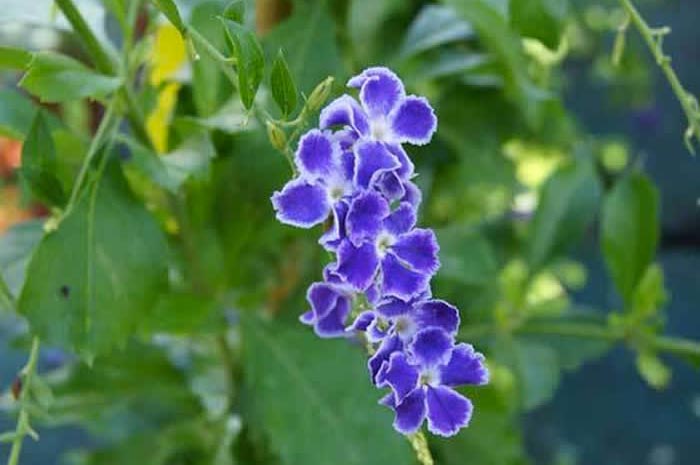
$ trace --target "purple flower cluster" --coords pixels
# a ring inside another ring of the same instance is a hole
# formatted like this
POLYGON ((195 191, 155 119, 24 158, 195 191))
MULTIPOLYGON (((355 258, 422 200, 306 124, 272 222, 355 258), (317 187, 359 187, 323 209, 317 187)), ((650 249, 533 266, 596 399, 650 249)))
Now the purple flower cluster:
POLYGON ((300 317, 302 322, 313 327, 320 337, 346 337, 360 332, 365 335, 373 353, 368 362, 371 380, 377 387, 391 390, 380 402, 395 411, 394 427, 401 433, 412 434, 420 428, 426 418, 431 433, 450 437, 468 424, 472 410, 471 402, 453 389, 459 385, 484 385, 489 379, 483 356, 469 345, 454 341, 460 322, 458 309, 446 302, 432 298, 430 282, 440 265, 438 257, 439 248, 434 231, 416 227, 417 210, 421 201, 421 192, 413 182, 414 166, 401 144, 424 145, 431 141, 438 121, 426 99, 406 94, 401 80, 390 69, 374 67, 349 80, 348 86, 359 90, 359 102, 349 95, 343 95, 332 102, 320 113, 320 128, 310 130, 300 140, 295 159, 298 175, 272 196, 272 202, 280 222, 304 228, 327 223, 319 244, 335 255, 336 260, 325 268, 323 281, 311 285, 306 296, 312 309, 300 317))

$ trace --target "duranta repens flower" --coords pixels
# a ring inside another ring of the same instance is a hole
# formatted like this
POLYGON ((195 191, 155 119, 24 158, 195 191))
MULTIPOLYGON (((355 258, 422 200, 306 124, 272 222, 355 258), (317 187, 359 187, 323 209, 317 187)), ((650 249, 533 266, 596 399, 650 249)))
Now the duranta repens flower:
POLYGON ((298 175, 272 196, 273 207, 280 222, 306 229, 330 221, 318 242, 336 257, 323 271, 323 281, 311 284, 306 295, 311 309, 300 317, 301 322, 313 327, 317 335, 324 338, 363 336, 371 347, 368 367, 372 384, 391 391, 379 402, 395 411, 394 429, 404 434, 416 433, 426 419, 430 432, 443 436, 452 436, 468 424, 472 413, 472 403, 453 388, 462 385, 480 385, 489 382, 484 358, 469 345, 455 341, 460 321, 458 309, 446 302, 432 297, 430 281, 440 267, 438 242, 433 230, 415 227, 422 196, 414 182, 415 168, 402 144, 424 145, 429 143, 437 127, 437 117, 425 98, 406 94, 402 81, 388 68, 372 67, 349 80, 348 86, 359 90, 359 102, 349 95, 340 96, 321 111, 319 128, 311 129, 300 139, 294 161, 298 175))

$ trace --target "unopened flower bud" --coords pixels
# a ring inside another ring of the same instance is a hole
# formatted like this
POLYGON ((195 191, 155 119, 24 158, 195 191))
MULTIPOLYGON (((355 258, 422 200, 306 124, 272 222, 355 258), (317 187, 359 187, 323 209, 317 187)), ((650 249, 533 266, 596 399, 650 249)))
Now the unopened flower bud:
POLYGON ((268 138, 272 146, 276 149, 280 151, 284 151, 286 146, 287 138, 285 132, 271 121, 266 122, 268 138))
POLYGON ((310 95, 307 101, 306 106, 306 110, 310 112, 314 112, 318 110, 325 102, 330 94, 334 80, 334 78, 329 76, 323 81, 317 85, 310 95))

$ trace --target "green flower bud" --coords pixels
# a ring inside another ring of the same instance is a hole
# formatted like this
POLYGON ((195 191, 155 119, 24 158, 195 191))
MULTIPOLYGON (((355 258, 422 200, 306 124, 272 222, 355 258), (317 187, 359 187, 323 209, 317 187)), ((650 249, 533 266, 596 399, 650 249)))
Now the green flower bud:
POLYGON ((314 112, 318 110, 325 102, 329 96, 332 89, 334 78, 329 76, 323 81, 317 85, 310 95, 307 101, 306 106, 306 110, 310 112, 314 112))
POLYGON ((284 151, 286 146, 287 138, 285 132, 271 121, 267 121, 266 125, 268 138, 272 146, 277 150, 284 151))

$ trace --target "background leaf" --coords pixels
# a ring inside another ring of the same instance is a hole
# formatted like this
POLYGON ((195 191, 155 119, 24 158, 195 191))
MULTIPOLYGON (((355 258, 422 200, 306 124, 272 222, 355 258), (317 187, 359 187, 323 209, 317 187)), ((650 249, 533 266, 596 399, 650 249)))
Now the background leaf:
POLYGON ((618 290, 628 304, 638 284, 654 256, 659 237, 658 210, 658 194, 650 180, 642 173, 634 173, 620 180, 606 197, 602 212, 601 235, 603 254, 610 273, 618 290))
POLYGON ((429 4, 424 6, 413 21, 405 35, 399 56, 405 58, 444 44, 464 40, 472 37, 474 32, 470 24, 459 16, 451 6, 429 4))
POLYGON ((76 351, 88 359, 126 341, 139 322, 151 309, 156 298, 167 283, 166 266, 167 250, 163 234, 142 205, 133 199, 117 166, 112 166, 99 183, 95 183, 85 190, 76 205, 55 231, 46 234, 34 254, 27 270, 27 278, 19 300, 19 311, 29 319, 32 330, 47 343, 76 351))
POLYGON ((62 206, 66 200, 62 185, 56 175, 57 167, 56 155, 52 136, 47 122, 41 110, 36 114, 29 132, 24 142, 22 152, 22 162, 20 170, 21 175, 26 181, 35 197, 48 205, 62 206))
POLYGON ((256 94, 263 77, 265 62, 263 51, 254 33, 235 22, 227 20, 223 20, 227 27, 227 35, 232 53, 236 58, 236 67, 238 75, 238 89, 240 96, 242 102, 247 109, 251 108, 256 94))
POLYGON ((271 70, 270 81, 273 97, 284 116, 291 114, 297 106, 297 90, 292 76, 290 72, 282 50, 280 50, 274 62, 271 70))
POLYGON ((244 356, 248 385, 254 398, 253 412, 267 434, 283 465, 303 464, 312 465, 333 463, 339 465, 362 465, 407 464, 412 462, 410 447, 407 440, 392 429, 392 413, 376 403, 382 394, 370 385, 363 355, 360 349, 342 341, 327 341, 316 338, 311 331, 299 328, 287 328, 280 324, 263 323, 251 317, 245 317, 244 356))

